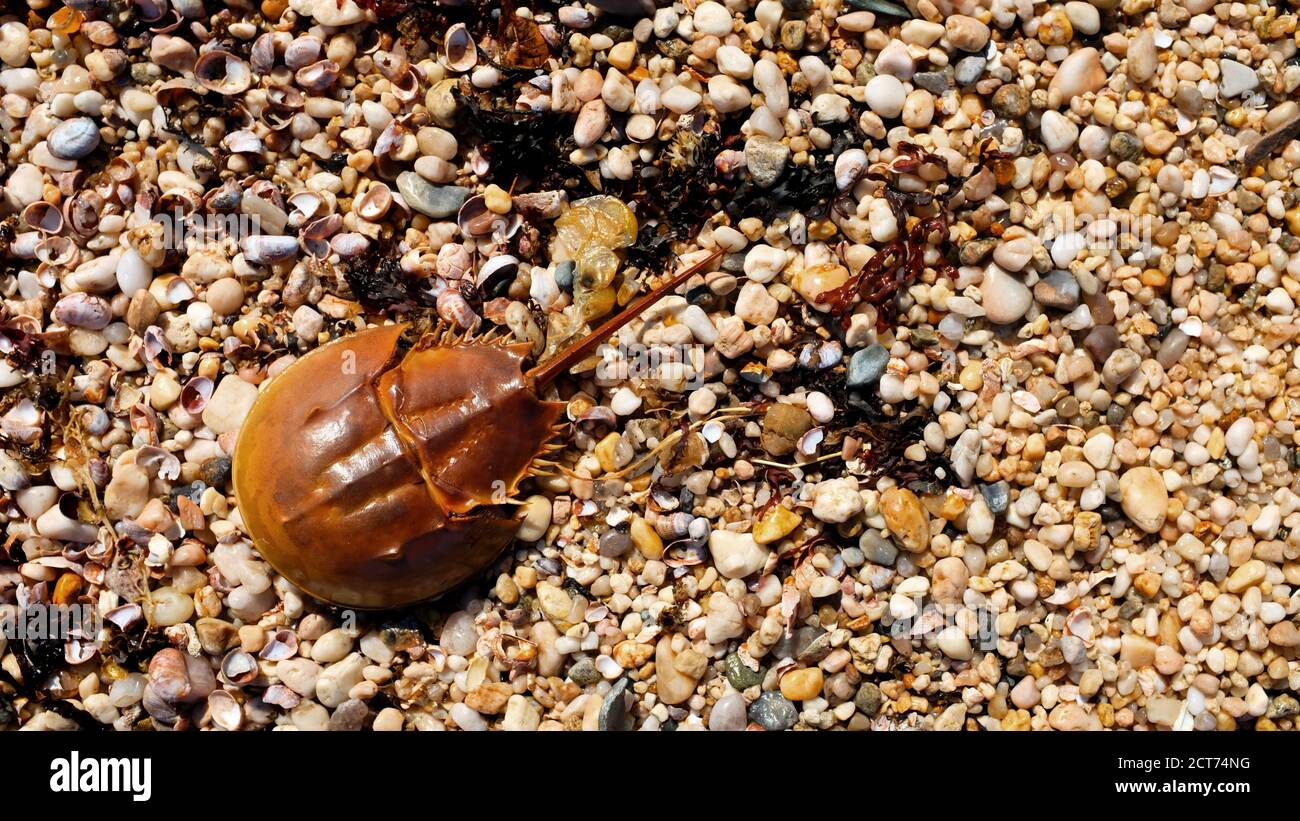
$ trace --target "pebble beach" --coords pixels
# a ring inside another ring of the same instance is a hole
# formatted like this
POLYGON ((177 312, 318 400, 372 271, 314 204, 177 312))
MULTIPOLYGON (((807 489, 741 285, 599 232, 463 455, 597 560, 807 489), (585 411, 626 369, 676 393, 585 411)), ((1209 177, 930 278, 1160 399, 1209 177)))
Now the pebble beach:
POLYGON ((700 0, 463 0, 25 0, 0 15, 0 620, 50 606, 85 608, 94 627, 53 641, 0 636, 0 728, 13 730, 292 731, 855 731, 1292 731, 1300 720, 1300 37, 1295 6, 1271 0, 700 0), (519 522, 513 541, 462 585, 432 600, 396 609, 351 609, 314 597, 271 566, 241 513, 231 477, 235 449, 257 397, 314 350, 375 327, 408 322, 408 333, 504 340, 544 364, 668 277, 695 264, 702 269, 538 393, 564 406, 554 439, 506 505, 519 522))

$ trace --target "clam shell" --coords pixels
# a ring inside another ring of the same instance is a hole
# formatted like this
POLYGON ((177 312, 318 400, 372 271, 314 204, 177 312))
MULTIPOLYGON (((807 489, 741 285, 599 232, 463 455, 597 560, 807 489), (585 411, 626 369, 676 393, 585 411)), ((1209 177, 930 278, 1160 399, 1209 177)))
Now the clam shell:
POLYGON ((104 614, 104 618, 122 630, 127 630, 143 618, 143 610, 138 604, 128 603, 119 606, 110 610, 104 614))
POLYGON ((96 657, 99 651, 96 642, 74 638, 66 640, 64 656, 67 663, 75 665, 85 663, 96 657))
POLYGON ((410 103, 419 97, 420 93, 419 78, 413 68, 408 68, 404 73, 390 81, 390 87, 394 96, 402 103, 410 103))
POLYGON ((322 212, 325 201, 319 194, 311 191, 302 191, 291 196, 288 200, 288 205, 293 209, 289 216, 289 225, 296 227, 301 225, 315 217, 322 212))
POLYGON ((825 429, 821 427, 815 427, 804 433, 798 441, 797 448, 799 453, 804 456, 815 456, 825 436, 825 429))
POLYGON ((127 183, 134 179, 137 173, 136 166, 122 157, 116 157, 108 164, 107 171, 110 178, 116 182, 121 183, 127 183))
POLYGON ((276 108, 291 112, 299 111, 305 106, 306 98, 298 88, 286 85, 275 85, 267 89, 267 102, 276 108))
POLYGON ((274 67, 278 50, 276 41, 278 32, 267 32, 262 34, 255 40, 250 52, 250 63, 253 69, 259 73, 267 73, 274 67))
POLYGON ((241 686, 251 682, 257 678, 260 672, 256 659, 251 655, 241 649, 236 648, 228 653, 221 662, 221 674, 224 679, 237 686, 241 686))
POLYGON ((138 10, 137 13, 141 20, 150 23, 155 23, 163 19, 171 9, 168 0, 135 0, 135 5, 138 10))
POLYGON ((291 630, 284 629, 277 632, 265 646, 259 654, 260 658, 273 661, 280 661, 288 659, 296 655, 299 646, 296 634, 291 630))
POLYGON ((1238 182, 1238 175, 1223 166, 1212 166, 1209 170, 1210 181, 1208 190, 1209 196, 1221 196, 1231 192, 1238 182))

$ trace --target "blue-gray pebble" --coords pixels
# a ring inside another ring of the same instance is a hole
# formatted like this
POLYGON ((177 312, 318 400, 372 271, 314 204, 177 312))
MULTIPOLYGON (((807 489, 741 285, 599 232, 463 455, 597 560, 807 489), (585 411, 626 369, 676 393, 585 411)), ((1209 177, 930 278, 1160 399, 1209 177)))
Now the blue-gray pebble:
POLYGON ((888 350, 882 345, 874 344, 855 353, 849 362, 847 376, 847 385, 851 388, 863 387, 879 380, 885 369, 889 358, 888 350))
POLYGON ((781 731, 786 730, 793 726, 798 720, 798 712, 792 703, 778 692, 765 692, 751 704, 749 710, 749 718, 767 730, 772 731, 781 731))
POLYGON ((468 189, 455 186, 436 186, 414 172, 408 171, 399 175, 397 179, 398 189, 408 206, 425 215, 437 219, 445 218, 456 214, 470 193, 468 189))

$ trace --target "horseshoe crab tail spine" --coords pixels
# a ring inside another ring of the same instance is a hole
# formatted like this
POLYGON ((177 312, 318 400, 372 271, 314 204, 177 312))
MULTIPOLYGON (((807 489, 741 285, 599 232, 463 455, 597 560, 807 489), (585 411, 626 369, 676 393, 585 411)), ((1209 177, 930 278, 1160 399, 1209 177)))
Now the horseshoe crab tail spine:
POLYGON ((722 256, 722 250, 715 250, 712 254, 669 278, 659 286, 635 300, 616 315, 607 320, 585 337, 557 355, 529 370, 526 375, 533 380, 538 389, 543 388, 593 352, 602 343, 660 299, 671 292, 697 274, 705 270, 722 256))

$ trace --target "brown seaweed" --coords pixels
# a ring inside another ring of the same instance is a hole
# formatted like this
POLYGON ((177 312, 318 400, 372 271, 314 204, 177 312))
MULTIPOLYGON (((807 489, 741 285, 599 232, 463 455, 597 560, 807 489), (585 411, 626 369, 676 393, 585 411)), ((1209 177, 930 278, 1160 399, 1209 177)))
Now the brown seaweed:
MULTIPOLYGON (((878 250, 861 270, 840 287, 819 295, 818 301, 829 304, 831 313, 847 324, 849 315, 859 302, 867 302, 878 309, 877 329, 882 332, 894 326, 897 320, 897 297, 900 290, 918 279, 925 269, 925 256, 934 236, 942 247, 948 244, 947 231, 951 217, 949 203, 969 177, 959 177, 949 172, 936 191, 908 192, 897 188, 896 175, 914 172, 924 164, 935 163, 946 169, 948 165, 943 158, 917 145, 904 142, 898 146, 899 155, 889 163, 872 166, 867 172, 868 177, 883 183, 883 194, 899 224, 899 236, 878 250), (911 209, 934 208, 936 213, 913 217, 911 209)), ((971 174, 977 173, 987 161, 1004 158, 1004 154, 991 150, 991 140, 980 145, 980 160, 971 174)), ((942 273, 952 274, 956 271, 946 255, 937 263, 942 273)))

